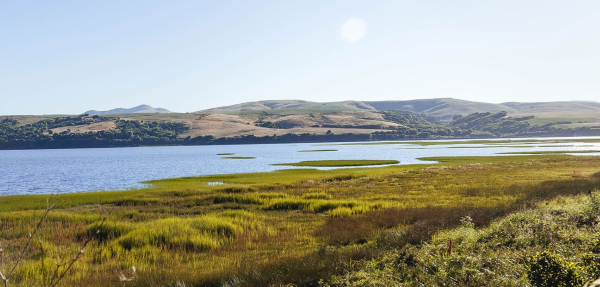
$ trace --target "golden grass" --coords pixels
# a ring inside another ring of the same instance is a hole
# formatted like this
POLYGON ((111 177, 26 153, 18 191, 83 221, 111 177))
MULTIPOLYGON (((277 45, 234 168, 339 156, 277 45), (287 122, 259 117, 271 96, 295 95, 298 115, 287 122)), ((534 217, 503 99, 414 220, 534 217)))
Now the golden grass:
MULTIPOLYGON (((419 218, 433 215, 430 207, 440 214, 457 214, 478 210, 487 214, 498 214, 533 200, 578 193, 599 186, 600 158, 591 156, 535 155, 530 156, 474 157, 448 157, 424 158, 441 163, 430 165, 398 165, 370 168, 354 168, 327 170, 301 169, 259 173, 203 176, 150 181, 147 188, 137 190, 56 195, 60 205, 49 216, 40 235, 56 256, 74 251, 85 236, 91 236, 101 218, 101 210, 109 210, 107 221, 62 286, 103 286, 120 284, 114 271, 137 267, 138 274, 132 286, 170 285, 178 281, 193 285, 221 285, 232 280, 241 280, 247 285, 307 284, 335 271, 336 266, 353 258, 365 258, 377 254, 377 248, 370 246, 381 232, 393 228, 413 228, 417 240, 432 230, 419 231, 419 218), (222 182, 222 185, 208 185, 209 182, 222 182)), ((46 196, 0 196, 0 245, 5 251, 5 262, 14 262, 16 252, 46 205, 46 196)), ((17 285, 36 285, 40 278, 39 248, 33 247, 13 283, 17 285)))

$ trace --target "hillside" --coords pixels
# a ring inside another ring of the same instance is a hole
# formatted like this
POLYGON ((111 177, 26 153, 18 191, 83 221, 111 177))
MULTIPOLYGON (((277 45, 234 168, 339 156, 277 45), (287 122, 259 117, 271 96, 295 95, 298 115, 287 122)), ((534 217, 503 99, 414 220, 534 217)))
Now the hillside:
POLYGON ((439 99, 430 99, 399 101, 380 101, 364 102, 367 104, 375 108, 380 111, 405 111, 423 114, 430 116, 435 116, 447 121, 451 120, 454 116, 459 115, 463 116, 477 112, 496 112, 505 111, 510 113, 514 111, 512 108, 499 104, 495 104, 469 101, 449 98, 441 98, 439 99))
POLYGON ((557 102, 539 102, 525 103, 511 102, 501 104, 514 110, 513 113, 524 114, 544 115, 547 116, 571 114, 586 114, 593 113, 598 114, 600 111, 600 103, 596 102, 572 101, 561 101, 557 102))
POLYGON ((199 113, 255 114, 265 112, 272 114, 283 114, 322 113, 345 111, 395 111, 410 112, 437 117, 444 121, 450 121, 457 115, 463 116, 478 112, 496 112, 505 111, 510 115, 520 116, 527 115, 546 118, 581 118, 598 117, 600 113, 600 103, 596 102, 567 101, 553 102, 519 103, 512 102, 497 104, 471 101, 449 98, 439 98, 435 99, 421 99, 401 101, 356 101, 328 102, 322 103, 296 100, 276 101, 265 101, 251 102, 199 111, 199 113))
POLYGON ((291 100, 250 102, 193 113, 167 113, 162 109, 144 105, 129 109, 115 109, 108 111, 90 111, 80 116, 49 115, 39 116, 0 116, 0 149, 40 148, 103 147, 120 146, 224 144, 353 141, 461 138, 580 136, 600 136, 600 103, 588 102, 511 103, 495 104, 473 102, 448 98, 427 100, 364 102, 351 101, 324 103, 291 100))
POLYGON ((146 105, 141 105, 132 108, 126 109, 128 108, 117 108, 106 111, 104 111, 90 110, 83 113, 84 114, 95 115, 118 114, 142 113, 172 113, 172 112, 166 109, 162 108, 153 108, 152 106, 146 105))
POLYGON ((322 113, 346 111, 376 111, 378 110, 364 103, 355 101, 333 102, 323 103, 298 100, 281 100, 277 101, 262 101, 242 103, 230 106, 214 108, 200 111, 198 113, 217 113, 240 114, 254 114, 263 112, 276 113, 280 114, 285 113, 292 113, 296 114, 301 113, 322 113))
POLYGON ((226 114, 141 114, 137 117, 133 114, 114 116, 94 116, 84 115, 73 117, 58 117, 25 124, 14 118, 0 118, 0 149, 76 148, 177 145, 238 144, 371 141, 424 139, 543 137, 600 136, 600 125, 590 126, 571 127, 569 122, 552 122, 541 125, 530 123, 536 118, 532 116, 512 117, 505 112, 491 113, 474 113, 463 117, 458 115, 452 122, 445 122, 419 114, 393 111, 373 112, 346 112, 303 114, 244 114, 240 115, 226 114))

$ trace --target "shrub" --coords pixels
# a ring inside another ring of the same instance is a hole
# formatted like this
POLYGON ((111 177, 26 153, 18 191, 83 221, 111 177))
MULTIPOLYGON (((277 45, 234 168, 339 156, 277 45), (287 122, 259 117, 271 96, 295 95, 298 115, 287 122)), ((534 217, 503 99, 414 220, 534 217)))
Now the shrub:
POLYGON ((465 228, 474 228, 475 226, 471 217, 467 215, 467 216, 462 217, 460 221, 462 227, 465 228))
POLYGON ((583 255, 583 257, 584 269, 588 276, 590 276, 593 278, 600 278, 600 256, 597 254, 592 253, 588 253, 583 255))
POLYGON ((596 191, 590 193, 589 200, 587 204, 586 209, 585 211, 588 216, 592 217, 596 217, 600 215, 600 195, 596 191))
POLYGON ((575 264, 567 261, 555 254, 553 254, 546 250, 547 251, 540 252, 528 259, 528 278, 533 286, 577 286, 581 285, 581 280, 578 269, 575 264))

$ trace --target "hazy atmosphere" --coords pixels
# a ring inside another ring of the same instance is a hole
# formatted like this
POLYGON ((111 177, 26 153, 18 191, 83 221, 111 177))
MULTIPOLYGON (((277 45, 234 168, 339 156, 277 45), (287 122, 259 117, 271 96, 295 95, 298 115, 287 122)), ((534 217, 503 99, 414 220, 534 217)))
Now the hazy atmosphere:
POLYGON ((31 114, 76 114, 92 109, 102 110, 146 104, 179 112, 189 112, 247 101, 293 99, 313 101, 374 100, 401 100, 448 97, 485 102, 581 100, 596 101, 600 93, 600 22, 599 1, 343 1, 113 1, 109 2, 65 1, 38 2, 34 5, 27 1, 13 1, 0 3, 0 115, 31 114))

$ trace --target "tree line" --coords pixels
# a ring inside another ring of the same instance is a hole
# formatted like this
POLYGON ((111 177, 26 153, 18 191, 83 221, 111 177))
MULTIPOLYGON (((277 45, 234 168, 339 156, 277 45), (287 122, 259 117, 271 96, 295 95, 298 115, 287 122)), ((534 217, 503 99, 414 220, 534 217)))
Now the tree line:
POLYGON ((219 138, 211 136, 185 137, 180 136, 191 128, 186 124, 179 122, 166 122, 127 120, 116 118, 91 117, 87 116, 59 117, 27 124, 23 124, 12 118, 6 118, 0 122, 0 149, 82 148, 150 146, 171 145, 203 145, 236 144, 288 143, 303 142, 330 142, 437 139, 466 138, 529 137, 572 136, 600 136, 600 129, 587 127, 567 128, 557 126, 566 122, 553 123, 542 125, 532 125, 527 121, 534 117, 509 117, 506 112, 492 113, 474 113, 463 117, 457 116, 450 122, 443 122, 434 117, 404 112, 383 112, 384 121, 399 123, 398 127, 379 132, 358 134, 338 134, 331 132, 324 134, 287 134, 258 137, 253 135, 219 138), (68 129, 59 133, 52 132, 54 128, 86 125, 107 120, 115 122, 116 128, 94 132, 72 132, 68 129))

